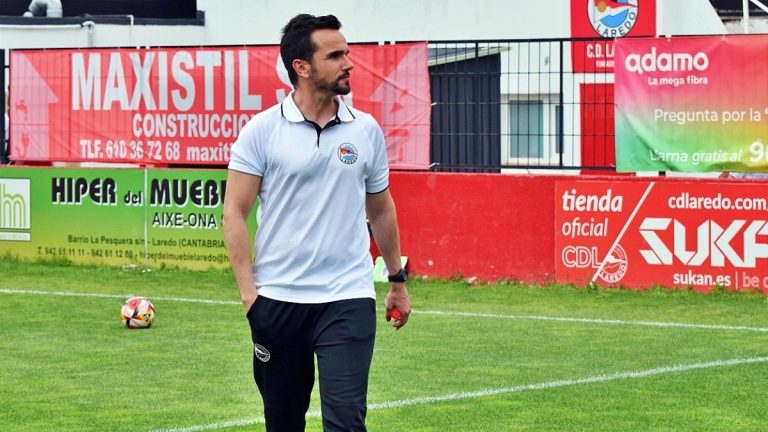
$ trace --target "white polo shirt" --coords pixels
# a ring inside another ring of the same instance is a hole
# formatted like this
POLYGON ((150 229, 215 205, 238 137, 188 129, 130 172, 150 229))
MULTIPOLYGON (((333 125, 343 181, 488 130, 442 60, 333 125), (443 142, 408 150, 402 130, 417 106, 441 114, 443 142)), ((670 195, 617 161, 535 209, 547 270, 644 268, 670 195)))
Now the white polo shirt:
POLYGON ((284 101, 253 117, 242 130, 231 150, 229 169, 262 177, 260 192, 260 220, 255 242, 254 277, 260 295, 277 300, 299 303, 318 303, 356 298, 375 298, 373 283, 373 268, 365 212, 366 193, 380 193, 388 187, 388 162, 382 130, 372 116, 347 106, 339 97, 336 117, 321 131, 306 120, 294 101, 292 92, 284 101))

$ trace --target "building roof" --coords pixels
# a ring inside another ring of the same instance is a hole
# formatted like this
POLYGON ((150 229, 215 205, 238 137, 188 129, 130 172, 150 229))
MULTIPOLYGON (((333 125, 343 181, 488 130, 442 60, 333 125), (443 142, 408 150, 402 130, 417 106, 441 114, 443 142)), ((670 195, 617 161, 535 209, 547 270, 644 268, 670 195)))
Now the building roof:
MULTIPOLYGON (((730 19, 741 18, 743 14, 743 0, 710 0, 710 2, 722 19, 730 19)), ((768 14, 756 4, 751 1, 749 3, 749 17, 756 16, 766 17, 768 14)), ((764 5, 768 6, 768 1, 764 0, 760 0, 764 5)))

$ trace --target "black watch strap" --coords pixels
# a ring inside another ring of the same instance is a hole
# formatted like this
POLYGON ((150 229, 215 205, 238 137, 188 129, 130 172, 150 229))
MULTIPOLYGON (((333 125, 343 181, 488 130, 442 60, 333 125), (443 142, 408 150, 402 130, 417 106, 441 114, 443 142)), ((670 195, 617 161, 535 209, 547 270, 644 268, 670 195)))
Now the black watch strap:
POLYGON ((407 269, 404 267, 394 274, 388 275, 388 281, 391 282, 403 283, 407 281, 408 277, 407 269))

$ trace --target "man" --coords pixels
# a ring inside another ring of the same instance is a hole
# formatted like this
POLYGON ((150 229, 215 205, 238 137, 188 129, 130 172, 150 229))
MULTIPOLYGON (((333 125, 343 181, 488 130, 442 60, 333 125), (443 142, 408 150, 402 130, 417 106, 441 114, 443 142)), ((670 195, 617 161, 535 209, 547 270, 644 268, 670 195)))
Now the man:
POLYGON ((401 269, 399 235, 395 207, 389 191, 386 147, 381 129, 371 116, 346 105, 339 96, 349 93, 352 64, 348 56, 349 50, 337 17, 301 14, 293 18, 283 29, 280 52, 295 90, 281 103, 255 116, 242 130, 231 152, 224 210, 224 226, 227 248, 251 329, 254 346, 254 377, 263 399, 267 431, 303 431, 315 374, 314 359, 317 355, 324 431, 365 431, 367 385, 376 328, 372 262, 366 216, 388 269, 392 269, 390 290, 385 302, 385 317, 397 330, 407 324, 412 305, 404 283, 408 275, 401 269), (246 222, 258 197, 261 215, 252 263, 249 235, 246 222))

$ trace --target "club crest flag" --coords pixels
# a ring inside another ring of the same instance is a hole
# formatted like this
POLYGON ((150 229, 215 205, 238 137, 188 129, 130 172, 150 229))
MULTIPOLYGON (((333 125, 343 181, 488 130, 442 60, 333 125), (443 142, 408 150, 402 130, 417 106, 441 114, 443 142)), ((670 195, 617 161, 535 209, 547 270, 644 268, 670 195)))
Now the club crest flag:
POLYGON ((573 71, 577 73, 611 73, 614 68, 614 40, 628 36, 654 36, 656 32, 656 0, 571 0, 571 36, 577 40, 571 42, 571 48, 573 71))

